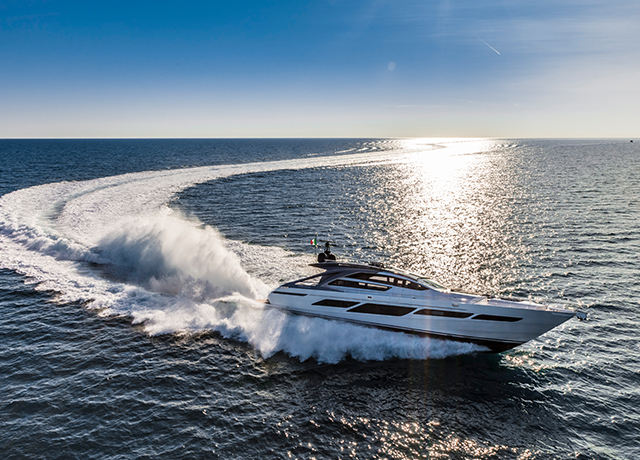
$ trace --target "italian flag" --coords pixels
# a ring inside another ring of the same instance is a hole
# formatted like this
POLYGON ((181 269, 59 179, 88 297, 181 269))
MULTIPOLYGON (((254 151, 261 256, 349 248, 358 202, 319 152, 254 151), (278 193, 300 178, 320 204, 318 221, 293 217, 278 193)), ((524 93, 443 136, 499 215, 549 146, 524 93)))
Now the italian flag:
POLYGON ((311 245, 316 246, 317 246, 317 238, 312 238, 311 241, 311 245))

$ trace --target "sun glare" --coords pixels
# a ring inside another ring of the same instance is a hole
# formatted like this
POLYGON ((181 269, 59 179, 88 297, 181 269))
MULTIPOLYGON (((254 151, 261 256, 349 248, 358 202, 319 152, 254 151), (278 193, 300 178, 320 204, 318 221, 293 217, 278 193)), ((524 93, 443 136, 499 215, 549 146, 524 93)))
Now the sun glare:
POLYGON ((482 277, 482 270, 477 270, 472 260, 486 258, 488 249, 500 246, 501 217, 493 203, 494 188, 500 185, 499 172, 495 166, 496 156, 490 153, 496 151, 497 141, 486 139, 413 139, 404 141, 404 148, 409 152, 398 168, 402 180, 401 189, 410 191, 401 198, 406 212, 401 213, 403 222, 396 224, 403 236, 399 240, 411 241, 398 256, 403 266, 427 274, 433 273, 444 274, 446 279, 441 279, 445 284, 457 286, 471 282, 476 285, 484 284, 472 277, 482 277))

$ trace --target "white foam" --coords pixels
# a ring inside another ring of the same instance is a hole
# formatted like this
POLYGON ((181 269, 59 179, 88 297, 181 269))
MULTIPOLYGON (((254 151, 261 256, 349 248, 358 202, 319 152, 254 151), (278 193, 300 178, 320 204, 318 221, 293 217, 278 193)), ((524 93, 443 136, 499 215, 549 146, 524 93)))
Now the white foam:
POLYGON ((0 266, 27 275, 39 288, 60 292, 61 300, 87 302, 103 314, 129 316, 150 334, 215 330, 228 337, 235 337, 251 343, 265 358, 281 351, 303 360, 314 358, 323 362, 337 362, 348 356, 364 360, 383 360, 391 357, 412 358, 440 357, 473 351, 473 346, 419 338, 318 319, 291 316, 263 306, 254 299, 265 298, 269 290, 286 280, 309 272, 307 259, 277 248, 262 248, 224 239, 217 230, 172 211, 167 205, 175 193, 195 184, 236 174, 327 166, 375 164, 402 160, 397 152, 368 153, 268 162, 134 173, 80 182, 61 182, 23 189, 0 197, 0 266))

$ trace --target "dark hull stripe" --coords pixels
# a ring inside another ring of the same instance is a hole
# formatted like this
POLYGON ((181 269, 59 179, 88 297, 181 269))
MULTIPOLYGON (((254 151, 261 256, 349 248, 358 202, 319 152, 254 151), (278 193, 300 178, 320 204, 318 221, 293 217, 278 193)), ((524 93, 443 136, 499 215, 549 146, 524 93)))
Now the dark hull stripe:
POLYGON ((272 294, 277 294, 293 296, 306 296, 309 294, 297 293, 291 292, 273 291, 272 294))

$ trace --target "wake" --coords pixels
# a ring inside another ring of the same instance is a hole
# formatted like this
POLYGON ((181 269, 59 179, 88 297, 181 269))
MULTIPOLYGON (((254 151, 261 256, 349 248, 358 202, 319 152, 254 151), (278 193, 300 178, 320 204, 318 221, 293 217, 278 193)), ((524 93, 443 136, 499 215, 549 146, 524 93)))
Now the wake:
POLYGON ((267 293, 282 282, 310 272, 305 257, 295 256, 280 248, 264 248, 227 240, 216 230, 169 208, 168 203, 177 192, 200 183, 238 174, 335 166, 355 166, 405 161, 403 154, 386 151, 268 162, 134 173, 80 182, 60 182, 23 189, 0 197, 0 266, 26 275, 35 289, 57 291, 62 302, 81 301, 102 315, 130 316, 133 323, 142 325, 148 334, 193 333, 209 330, 250 343, 265 358, 281 351, 301 360, 314 358, 321 362, 338 362, 349 356, 363 360, 382 360, 392 358, 438 358, 476 350, 472 345, 425 339, 318 319, 293 316, 268 308, 255 299, 266 298, 267 293))

